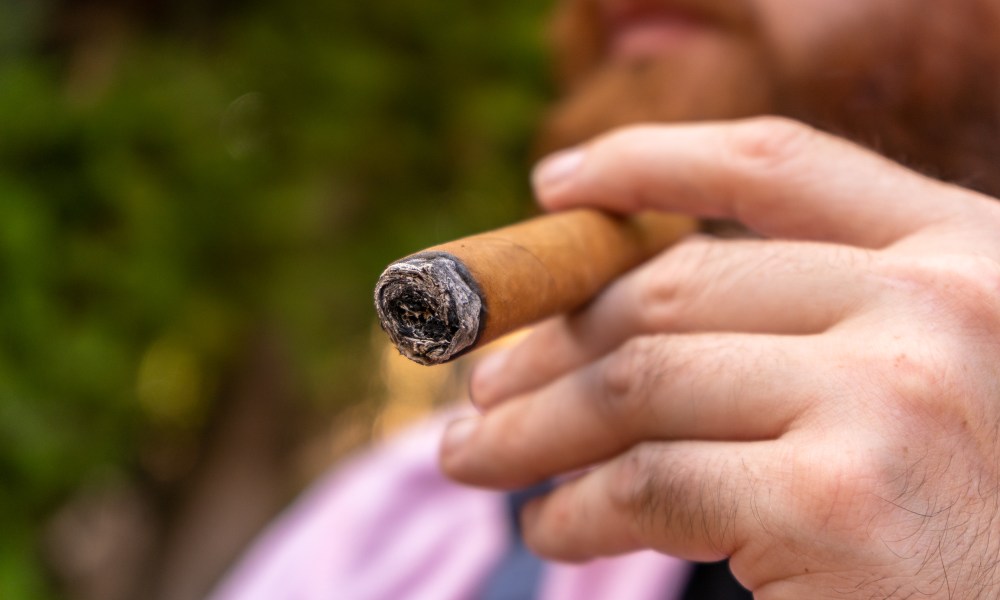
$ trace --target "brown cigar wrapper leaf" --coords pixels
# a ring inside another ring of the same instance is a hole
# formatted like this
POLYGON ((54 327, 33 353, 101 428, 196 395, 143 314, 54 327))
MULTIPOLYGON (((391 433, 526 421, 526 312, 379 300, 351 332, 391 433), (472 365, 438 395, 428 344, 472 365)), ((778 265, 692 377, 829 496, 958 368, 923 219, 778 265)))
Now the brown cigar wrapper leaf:
POLYGON ((586 208, 548 215, 437 246, 398 260, 385 269, 375 288, 375 303, 380 323, 400 352, 417 363, 428 365, 444 363, 489 341, 545 318, 578 309, 614 279, 698 228, 695 220, 683 216, 649 213, 620 218, 586 208))

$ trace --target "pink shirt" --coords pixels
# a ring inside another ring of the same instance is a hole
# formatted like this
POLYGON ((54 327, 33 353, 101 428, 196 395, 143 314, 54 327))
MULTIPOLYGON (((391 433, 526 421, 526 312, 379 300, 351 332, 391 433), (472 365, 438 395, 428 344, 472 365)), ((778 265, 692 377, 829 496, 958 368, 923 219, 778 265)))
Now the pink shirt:
MULTIPOLYGON (((477 591, 510 547, 511 531, 504 494, 460 486, 444 478, 437 468, 437 451, 442 429, 453 414, 438 416, 415 427, 390 442, 342 464, 319 482, 269 527, 215 591, 212 600, 459 600, 477 598, 477 591)), ((596 560, 584 565, 545 564, 537 598, 543 600, 667 600, 680 597, 689 572, 687 563, 652 552, 642 552, 616 558, 596 560)))

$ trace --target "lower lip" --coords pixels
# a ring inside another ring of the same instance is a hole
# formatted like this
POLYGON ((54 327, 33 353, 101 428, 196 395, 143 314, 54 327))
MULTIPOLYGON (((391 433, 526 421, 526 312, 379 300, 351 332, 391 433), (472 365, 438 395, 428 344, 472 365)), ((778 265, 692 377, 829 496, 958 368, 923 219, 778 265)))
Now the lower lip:
POLYGON ((658 17, 638 20, 616 27, 610 41, 610 55, 616 59, 629 60, 649 58, 680 49, 688 44, 693 39, 708 29, 704 22, 690 18, 680 17, 658 17))

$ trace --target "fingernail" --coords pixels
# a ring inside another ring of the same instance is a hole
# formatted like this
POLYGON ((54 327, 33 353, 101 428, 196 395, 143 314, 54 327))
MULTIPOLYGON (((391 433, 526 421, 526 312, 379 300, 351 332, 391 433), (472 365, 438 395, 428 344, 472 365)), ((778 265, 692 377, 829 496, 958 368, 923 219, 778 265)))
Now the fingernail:
POLYGON ((570 148, 551 155, 541 161, 535 169, 532 178, 536 190, 550 189, 570 179, 582 163, 585 155, 582 149, 576 148, 570 148))
POLYGON ((487 355, 476 364, 470 376, 469 390, 471 403, 481 412, 493 403, 488 392, 505 367, 507 360, 507 351, 499 350, 487 355))
POLYGON ((471 417, 456 421, 450 424, 443 436, 442 442, 443 450, 449 452, 458 451, 478 427, 480 419, 476 417, 471 417))

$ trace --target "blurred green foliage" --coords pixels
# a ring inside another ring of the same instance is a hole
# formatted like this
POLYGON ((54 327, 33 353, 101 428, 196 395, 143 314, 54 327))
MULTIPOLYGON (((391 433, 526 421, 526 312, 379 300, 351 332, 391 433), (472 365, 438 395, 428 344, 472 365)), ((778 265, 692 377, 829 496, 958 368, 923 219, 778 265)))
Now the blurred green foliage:
POLYGON ((169 26, 138 22, 125 25, 93 59, 71 44, 52 50, 47 25, 59 17, 55 4, 2 2, 4 27, 0 28, 0 527, 0 598, 52 597, 38 554, 38 528, 70 491, 105 473, 142 472, 141 449, 152 430, 182 436, 202 426, 223 377, 255 329, 277 330, 293 351, 299 400, 330 414, 365 395, 365 346, 372 326, 371 287, 382 267, 394 258, 432 243, 515 220, 531 211, 526 178, 531 134, 546 96, 540 47, 543 4, 524 1, 289 0, 200 9, 194 2, 169 26))

